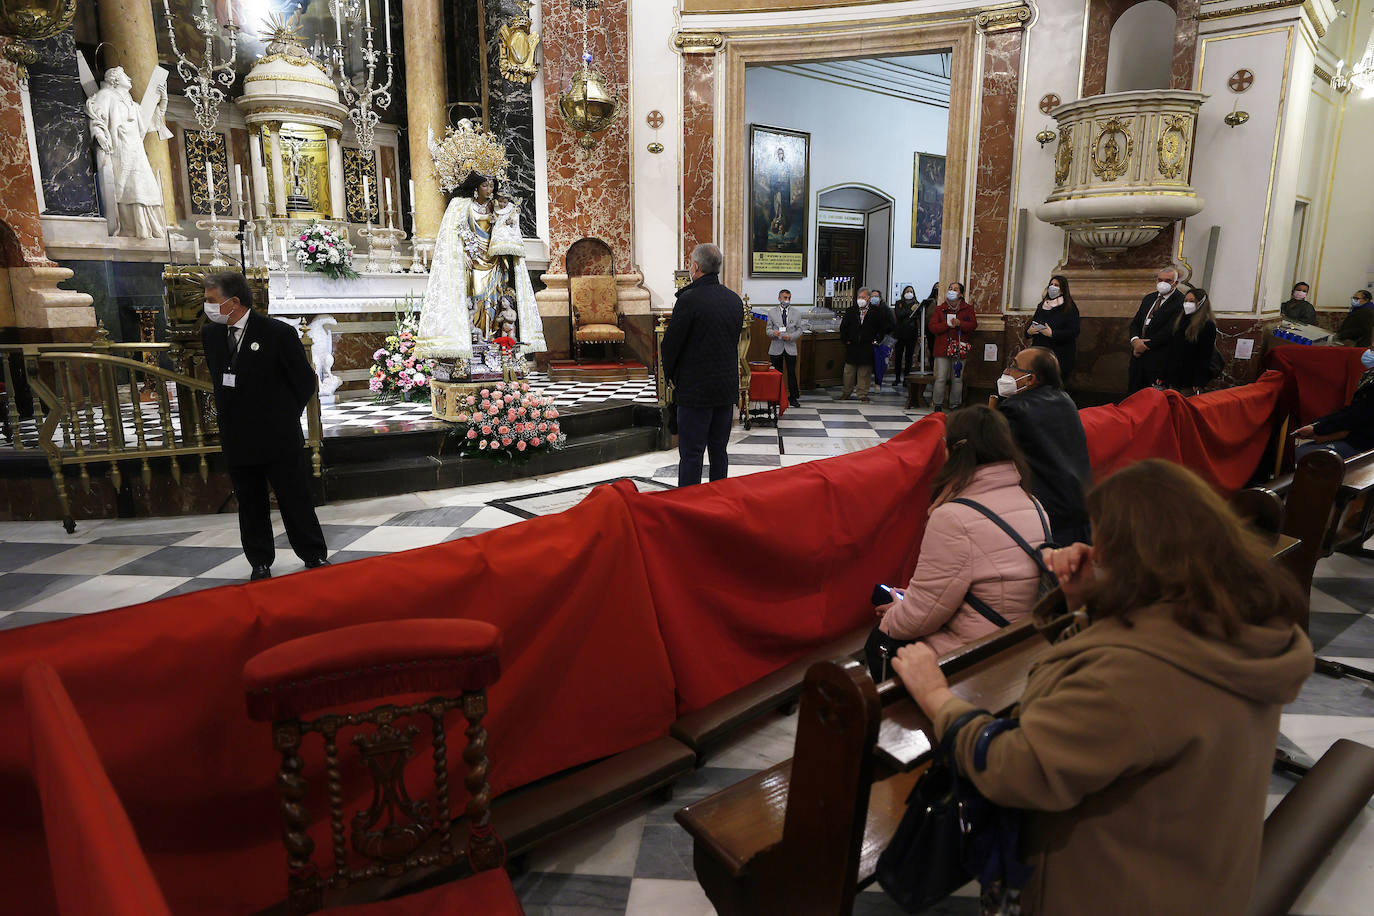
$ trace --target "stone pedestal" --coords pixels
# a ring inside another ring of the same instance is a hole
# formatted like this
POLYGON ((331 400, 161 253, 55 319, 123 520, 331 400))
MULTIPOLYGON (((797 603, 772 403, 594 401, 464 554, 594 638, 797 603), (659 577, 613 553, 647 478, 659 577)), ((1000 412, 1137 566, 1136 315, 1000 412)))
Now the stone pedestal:
MULTIPOLYGON (((637 272, 616 275, 618 309, 622 317, 621 326, 626 333, 625 357, 650 366, 654 365, 655 346, 653 337, 654 317, 651 313, 651 293, 642 286, 643 276, 637 272)), ((544 273, 541 278, 546 287, 535 295, 544 324, 545 341, 548 347, 547 359, 565 359, 571 357, 569 278, 566 274, 544 273)))
POLYGON ((57 284, 72 277, 74 271, 60 267, 12 267, 8 272, 16 326, 20 328, 51 329, 95 329, 96 320, 92 297, 85 293, 57 288, 57 284))

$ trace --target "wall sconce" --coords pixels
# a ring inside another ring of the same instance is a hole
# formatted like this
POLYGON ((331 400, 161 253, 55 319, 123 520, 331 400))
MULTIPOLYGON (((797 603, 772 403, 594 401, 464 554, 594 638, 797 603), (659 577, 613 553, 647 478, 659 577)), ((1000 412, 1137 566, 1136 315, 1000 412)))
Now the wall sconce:
POLYGON ((1245 123, 1249 120, 1250 116, 1247 111, 1234 110, 1223 118, 1224 123, 1233 128, 1245 123))
POLYGON ((1045 145, 1055 140, 1057 135, 1054 130, 1044 129, 1035 135, 1035 138, 1043 149, 1045 145))

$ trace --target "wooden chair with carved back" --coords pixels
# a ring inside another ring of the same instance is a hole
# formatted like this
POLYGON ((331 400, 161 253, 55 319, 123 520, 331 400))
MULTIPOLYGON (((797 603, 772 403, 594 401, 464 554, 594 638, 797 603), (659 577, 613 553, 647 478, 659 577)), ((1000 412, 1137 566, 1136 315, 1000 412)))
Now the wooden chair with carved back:
POLYGON ((505 849, 491 825, 485 689, 499 678, 500 630, 486 622, 452 619, 411 619, 349 626, 289 641, 258 654, 246 663, 243 674, 249 716, 272 724, 272 742, 282 759, 277 775, 287 854, 287 913, 295 916, 393 891, 411 876, 418 880, 467 859, 471 876, 396 899, 345 906, 339 912, 373 916, 429 913, 518 914, 522 911, 504 868, 505 849), (466 765, 468 842, 463 850, 453 836, 447 717, 461 709, 467 742, 460 759, 466 765), (315 854, 305 758, 318 735, 329 811, 330 865, 324 868, 315 854), (432 742, 428 774, 407 773, 407 765, 427 732, 432 742), (369 798, 361 788, 370 779, 371 795, 366 807, 345 817, 345 797, 369 798), (357 750, 357 765, 351 767, 340 750, 350 745, 357 750), (430 798, 412 798, 415 787, 433 785, 430 798), (397 700, 357 711, 362 704, 397 700))

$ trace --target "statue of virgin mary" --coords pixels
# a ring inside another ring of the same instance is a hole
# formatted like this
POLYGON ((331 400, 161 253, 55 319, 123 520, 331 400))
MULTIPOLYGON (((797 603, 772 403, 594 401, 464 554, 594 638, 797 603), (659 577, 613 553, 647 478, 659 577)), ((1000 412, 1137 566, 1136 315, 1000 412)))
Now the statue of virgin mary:
POLYGON ((518 202, 500 196, 497 182, 505 178, 505 153, 491 135, 465 120, 447 131, 441 144, 430 138, 430 148, 443 190, 458 191, 447 207, 438 232, 429 281, 421 308, 417 356, 437 360, 436 377, 442 379, 445 368, 452 380, 479 379, 500 371, 499 351, 491 342, 512 330, 518 344, 515 371, 523 377, 529 355, 547 349, 524 255, 518 202))

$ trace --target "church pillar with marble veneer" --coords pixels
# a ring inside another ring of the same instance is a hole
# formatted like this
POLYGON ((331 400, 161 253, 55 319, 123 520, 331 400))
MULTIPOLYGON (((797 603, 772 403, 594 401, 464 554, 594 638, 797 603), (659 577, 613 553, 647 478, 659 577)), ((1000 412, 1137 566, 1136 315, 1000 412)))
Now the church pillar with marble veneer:
POLYGON ((414 238, 432 241, 436 236, 447 204, 428 147, 430 131, 438 139, 442 138, 447 122, 443 18, 439 0, 402 0, 408 131, 411 175, 414 185, 414 238))
POLYGON ((326 129, 327 146, 330 180, 330 198, 331 214, 334 219, 346 219, 342 150, 341 143, 341 131, 326 129))

